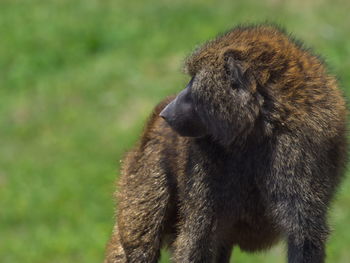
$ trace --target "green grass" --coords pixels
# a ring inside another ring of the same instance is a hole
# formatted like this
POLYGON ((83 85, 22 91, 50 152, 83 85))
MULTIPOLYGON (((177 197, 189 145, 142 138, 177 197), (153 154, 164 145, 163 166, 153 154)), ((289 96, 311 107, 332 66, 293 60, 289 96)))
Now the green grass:
MULTIPOLYGON (((119 162, 124 152, 134 144, 151 109, 161 98, 179 91, 189 78, 181 73, 181 65, 186 55, 198 44, 239 23, 268 21, 280 23, 325 57, 333 73, 338 76, 346 94, 350 96, 350 15, 350 2, 346 0, 325 1, 309 0, 284 1, 280 0, 256 1, 207 1, 165 0, 161 1, 73 0, 3 0, 0 4, 0 242, 0 263, 35 262, 102 262, 104 249, 113 225, 114 207, 112 195, 119 168, 119 162)), ((350 253, 350 178, 348 177, 340 190, 330 214, 331 224, 334 230, 328 245, 328 262, 349 263, 350 253)), ((281 245, 265 253, 250 255, 234 250, 236 263, 265 262, 284 262, 285 248, 281 245)), ((167 262, 166 252, 162 262, 167 262)))

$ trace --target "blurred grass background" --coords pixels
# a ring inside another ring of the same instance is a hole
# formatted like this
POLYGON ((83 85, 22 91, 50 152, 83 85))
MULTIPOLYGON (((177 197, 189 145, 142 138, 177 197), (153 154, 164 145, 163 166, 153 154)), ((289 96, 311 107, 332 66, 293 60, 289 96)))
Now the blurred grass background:
MULTIPOLYGON (((281 24, 325 57, 333 73, 339 76, 341 85, 348 97, 350 93, 350 2, 346 0, 298 0, 290 1, 274 0, 208 1, 165 0, 159 1, 123 0, 1 0, 0 8, 0 262, 37 262, 102 262, 105 245, 113 227, 114 205, 112 196, 122 154, 132 146, 139 136, 144 122, 154 105, 164 97, 182 89, 189 78, 181 73, 181 65, 186 55, 197 45, 239 23, 269 21, 281 24)), ((330 222, 334 230, 328 245, 328 262, 350 263, 350 178, 348 177, 339 192, 330 215, 330 222)), ((234 250, 235 262, 285 262, 285 248, 282 244, 268 252, 250 255, 234 250)), ((167 253, 163 253, 162 262, 168 262, 167 253)))

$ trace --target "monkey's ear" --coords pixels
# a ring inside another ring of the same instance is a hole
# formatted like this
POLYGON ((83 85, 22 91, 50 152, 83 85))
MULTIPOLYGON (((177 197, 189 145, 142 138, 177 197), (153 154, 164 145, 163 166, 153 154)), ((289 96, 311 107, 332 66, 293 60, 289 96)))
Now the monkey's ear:
POLYGON ((224 64, 225 76, 230 83, 231 83, 231 87, 234 89, 242 87, 246 86, 245 85, 244 81, 245 77, 245 72, 242 61, 240 61, 237 57, 237 52, 231 51, 226 51, 224 54, 224 64))

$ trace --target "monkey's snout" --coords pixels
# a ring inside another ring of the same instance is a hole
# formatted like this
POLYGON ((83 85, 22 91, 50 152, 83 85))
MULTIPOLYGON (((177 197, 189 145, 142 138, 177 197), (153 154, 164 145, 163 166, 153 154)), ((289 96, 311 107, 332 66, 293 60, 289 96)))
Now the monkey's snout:
POLYGON ((166 120, 166 117, 164 113, 164 110, 162 110, 159 115, 159 116, 165 120, 166 120))
POLYGON ((172 114, 172 106, 171 108, 172 103, 168 104, 160 113, 159 116, 163 118, 164 120, 169 121, 170 117, 172 114))

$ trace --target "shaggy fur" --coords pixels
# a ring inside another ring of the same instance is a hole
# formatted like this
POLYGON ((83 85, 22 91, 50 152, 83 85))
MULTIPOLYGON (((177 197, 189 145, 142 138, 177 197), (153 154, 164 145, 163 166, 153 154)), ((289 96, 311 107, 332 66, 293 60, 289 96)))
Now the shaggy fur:
POLYGON ((192 94, 196 109, 209 132, 202 138, 180 137, 158 114, 170 101, 170 97, 156 107, 145 129, 140 142, 125 158, 119 183, 117 221, 107 250, 106 263, 153 263, 158 261, 161 245, 170 244, 173 261, 181 263, 197 263, 229 262, 232 248, 238 246, 245 251, 255 251, 267 249, 280 239, 284 239, 288 244, 288 263, 323 263, 325 256, 325 243, 328 235, 327 212, 332 198, 343 174, 346 161, 346 108, 343 96, 334 78, 328 74, 324 64, 314 55, 280 30, 270 25, 237 27, 200 47, 186 61, 186 71, 193 77, 192 94))

